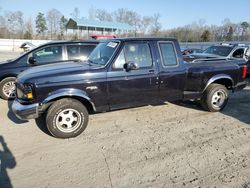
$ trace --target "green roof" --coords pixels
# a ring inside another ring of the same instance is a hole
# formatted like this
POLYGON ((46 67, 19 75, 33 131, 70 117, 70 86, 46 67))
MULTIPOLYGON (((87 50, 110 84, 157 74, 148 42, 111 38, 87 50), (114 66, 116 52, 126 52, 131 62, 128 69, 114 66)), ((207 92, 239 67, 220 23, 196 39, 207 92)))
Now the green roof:
POLYGON ((123 30, 126 31, 134 31, 134 27, 126 23, 113 22, 105 21, 92 20, 83 18, 84 19, 74 19, 70 18, 66 26, 67 29, 76 29, 87 30, 91 30, 104 31, 102 30, 109 31, 123 30))

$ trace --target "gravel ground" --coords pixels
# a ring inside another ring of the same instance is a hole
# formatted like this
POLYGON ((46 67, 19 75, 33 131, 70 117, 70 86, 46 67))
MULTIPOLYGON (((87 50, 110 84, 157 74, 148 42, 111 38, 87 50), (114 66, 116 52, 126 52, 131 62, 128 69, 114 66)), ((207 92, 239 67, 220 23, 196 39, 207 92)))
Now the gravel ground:
POLYGON ((9 108, 12 103, 0 100, 0 153, 1 165, 0 188, 19 187, 23 188, 36 187, 66 187, 166 187, 229 187, 250 188, 250 150, 249 146, 250 140, 250 85, 245 90, 231 95, 228 105, 223 112, 211 113, 203 111, 198 104, 191 102, 185 102, 177 104, 172 103, 156 106, 148 106, 91 115, 89 125, 83 134, 73 139, 55 139, 47 134, 42 121, 21 121, 17 119, 9 108))

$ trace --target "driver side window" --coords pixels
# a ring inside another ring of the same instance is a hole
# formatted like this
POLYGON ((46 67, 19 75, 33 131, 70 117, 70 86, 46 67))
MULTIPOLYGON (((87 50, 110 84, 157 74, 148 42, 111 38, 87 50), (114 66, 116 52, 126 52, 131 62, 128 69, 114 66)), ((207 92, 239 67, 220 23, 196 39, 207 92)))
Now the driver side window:
POLYGON ((123 69, 123 65, 126 63, 125 59, 124 50, 122 50, 116 60, 114 64, 113 63, 113 68, 118 69, 123 69))
POLYGON ((148 44, 146 43, 133 43, 131 44, 125 44, 119 55, 116 60, 114 64, 113 63, 113 68, 118 69, 122 69, 124 64, 129 62, 133 62, 137 64, 139 68, 144 68, 153 66, 152 65, 152 59, 150 49, 148 44))
POLYGON ((57 61, 61 61, 63 59, 62 56, 62 46, 49 46, 44 48, 43 48, 33 53, 32 56, 37 60, 35 61, 39 64, 53 62, 57 61))

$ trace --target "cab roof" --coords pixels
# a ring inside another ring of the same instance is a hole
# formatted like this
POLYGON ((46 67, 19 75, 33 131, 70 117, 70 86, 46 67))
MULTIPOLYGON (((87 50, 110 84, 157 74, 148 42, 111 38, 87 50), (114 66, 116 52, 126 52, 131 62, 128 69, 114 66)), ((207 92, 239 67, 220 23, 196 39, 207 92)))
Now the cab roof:
POLYGON ((105 41, 120 41, 124 42, 129 41, 172 41, 174 42, 178 40, 176 38, 168 37, 129 37, 127 38, 122 38, 108 39, 105 41))

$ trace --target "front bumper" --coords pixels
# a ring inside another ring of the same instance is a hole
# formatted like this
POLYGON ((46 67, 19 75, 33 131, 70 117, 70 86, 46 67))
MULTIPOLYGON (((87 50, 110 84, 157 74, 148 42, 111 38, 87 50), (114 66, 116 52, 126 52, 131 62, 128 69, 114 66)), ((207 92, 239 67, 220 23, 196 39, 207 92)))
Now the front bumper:
POLYGON ((233 87, 233 91, 238 91, 243 89, 247 86, 248 82, 246 81, 244 81, 237 84, 237 85, 233 87))
POLYGON ((15 99, 12 105, 12 109, 15 114, 19 119, 26 120, 31 119, 35 119, 39 117, 38 109, 39 105, 38 103, 26 105, 22 105, 17 99, 15 99))

